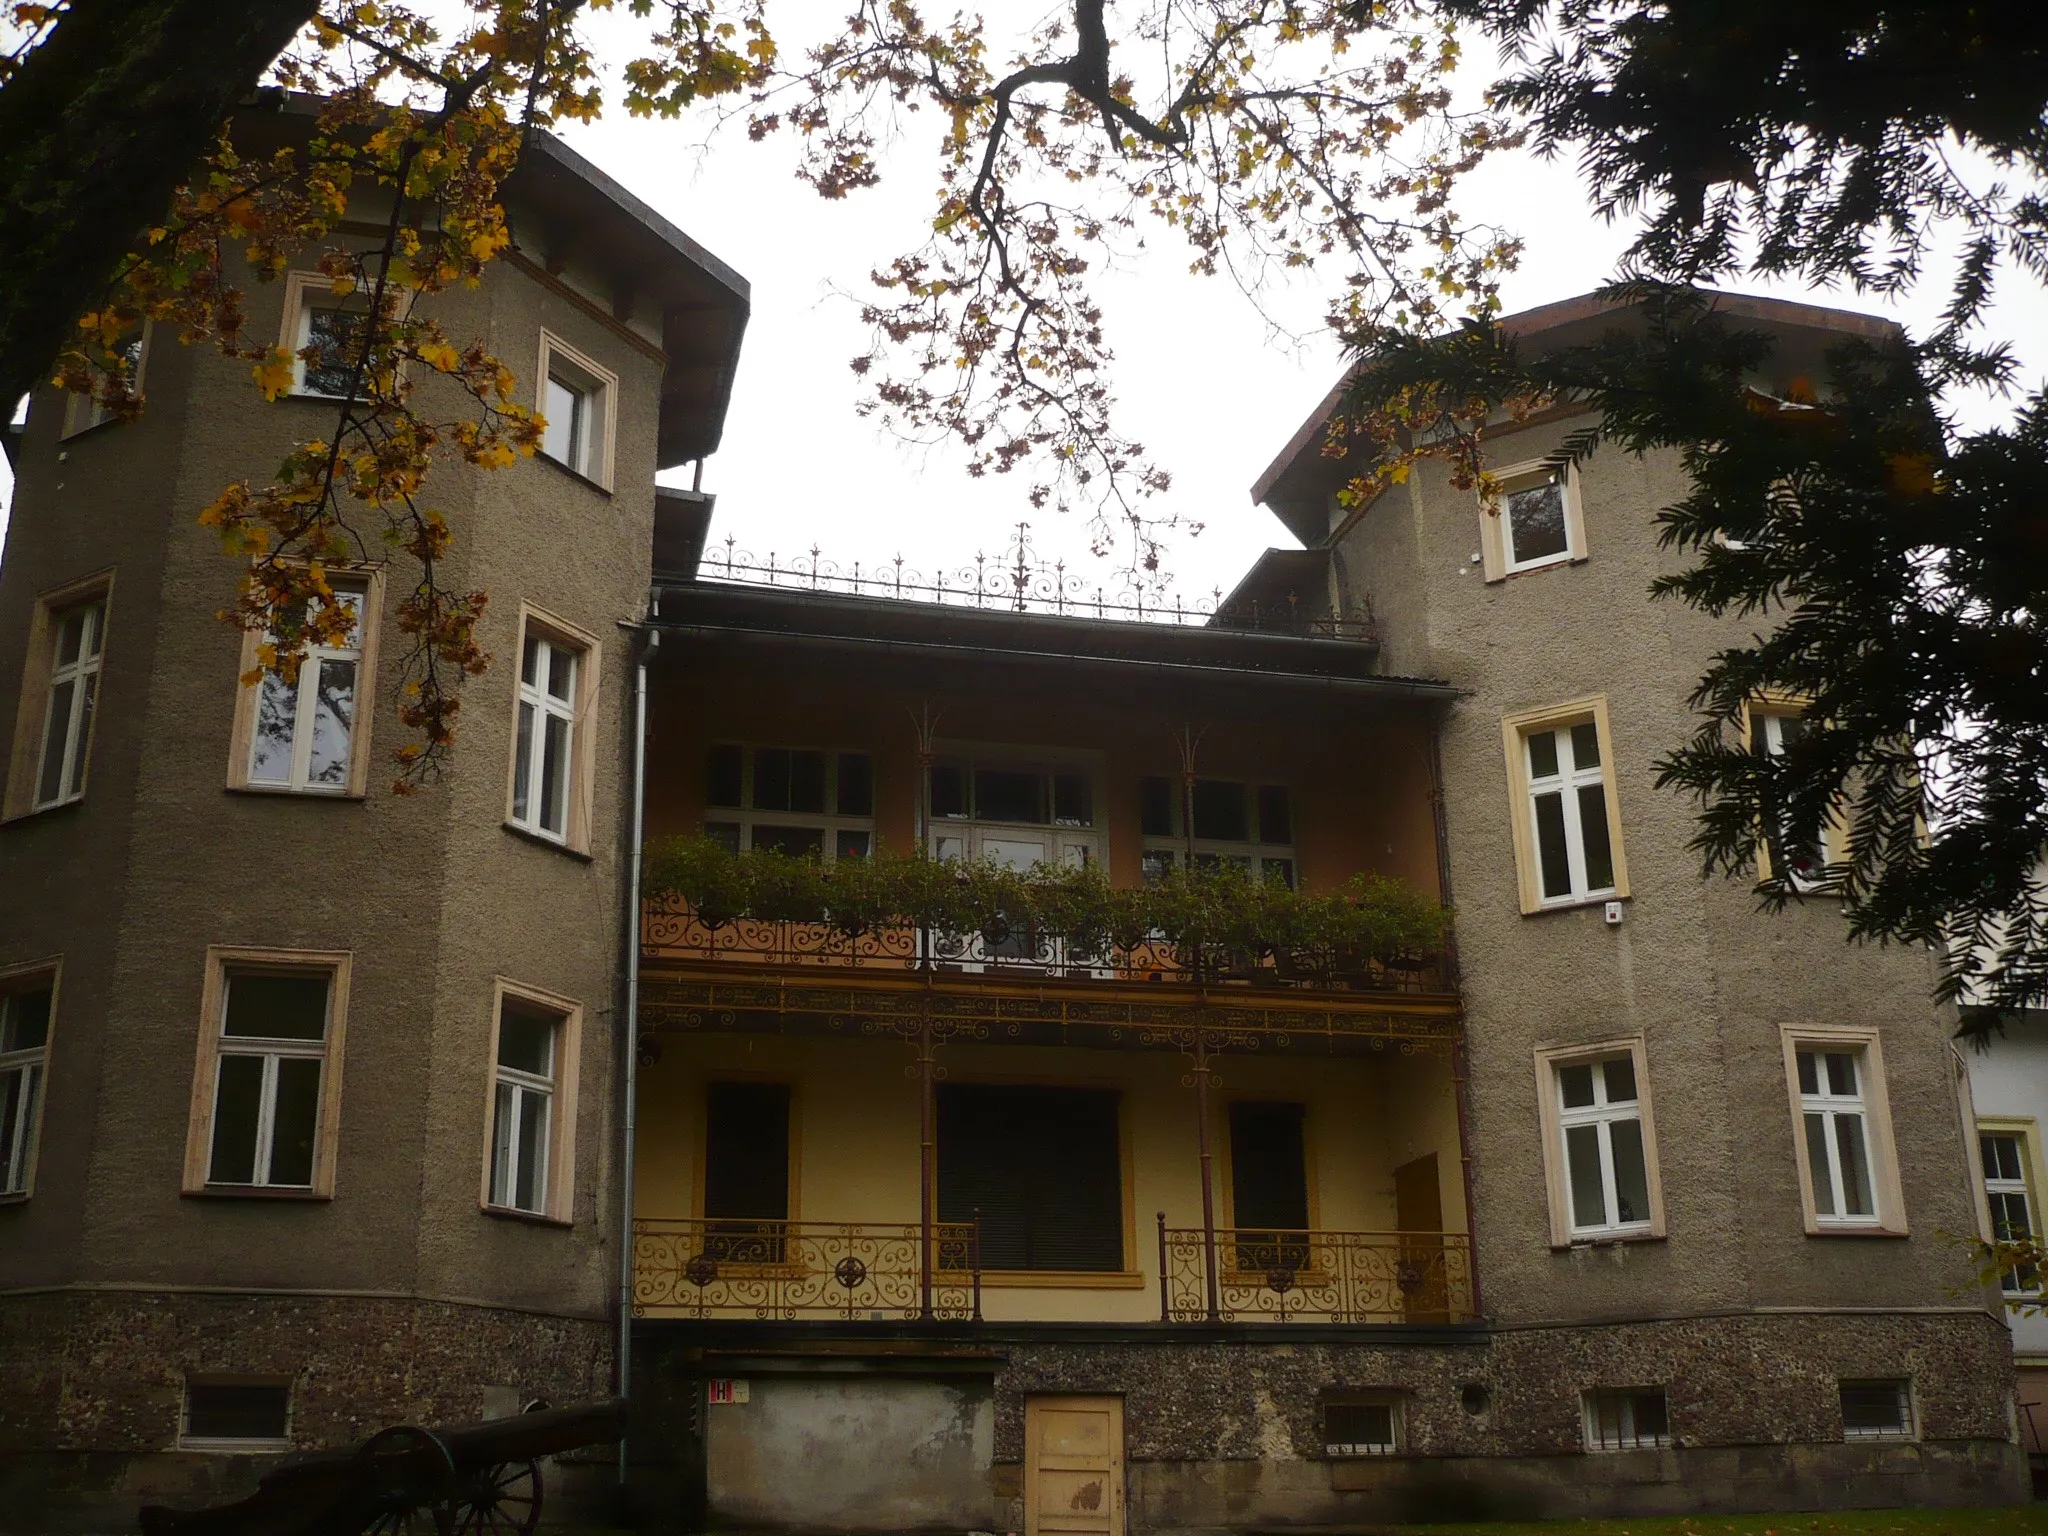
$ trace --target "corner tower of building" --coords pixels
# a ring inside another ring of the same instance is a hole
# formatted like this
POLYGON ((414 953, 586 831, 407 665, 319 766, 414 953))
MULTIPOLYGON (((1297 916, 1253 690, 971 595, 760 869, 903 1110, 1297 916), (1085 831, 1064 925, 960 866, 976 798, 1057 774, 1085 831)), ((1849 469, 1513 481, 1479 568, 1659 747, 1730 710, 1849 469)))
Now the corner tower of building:
MULTIPOLYGON (((1468 1052, 1474 1249, 1493 1330, 1491 1400, 1505 1450, 1543 1454, 1672 1445, 1652 1482, 1697 1482, 1691 1505, 1784 1508, 1792 1501, 1935 1502, 2018 1496, 2020 1465, 2010 1441, 2011 1364, 1995 1299, 1976 1288, 1959 1234, 1979 1227, 1952 1011, 1931 1002, 1935 960, 1925 949, 1851 946, 1817 846, 1787 911, 1764 913, 1749 881, 1701 879, 1691 802, 1657 784, 1656 762, 1699 728, 1687 698, 1718 648, 1745 640, 1756 620, 1717 621, 1647 594, 1686 557, 1659 546, 1656 513, 1689 493, 1677 455, 1603 451, 1567 470, 1547 461, 1590 417, 1569 406, 1485 428, 1486 461, 1504 489, 1494 510, 1432 462, 1355 510, 1336 493, 1369 465, 1322 453, 1341 384, 1253 489, 1307 549, 1272 553, 1233 602, 1273 601, 1276 592, 1373 619, 1389 669, 1439 677, 1462 692, 1441 727, 1442 787, 1468 1052)), ((1845 340, 1895 334, 1889 321, 1791 303, 1727 297, 1730 318, 1772 338, 1773 359, 1754 387, 1783 398, 1794 375, 1825 380, 1827 351, 1845 340)), ((1636 323, 1634 313, 1583 297, 1505 320, 1525 350, 1549 351, 1636 323)), ((1758 699, 1747 724, 1760 751, 1798 730, 1799 700, 1758 699)), ((1606 1504, 1648 1511, 1650 1494, 1606 1504)))
MULTIPOLYGON (((0 832, 0 1055, 10 1092, 0 1229, 0 1487, 197 1493, 213 1472, 189 1453, 348 1443, 387 1423, 447 1421, 609 1391, 618 1265, 618 1085, 635 625, 647 611, 658 469, 700 459, 717 447, 749 301, 745 280, 572 152, 541 136, 506 189, 516 243, 477 289, 434 296, 435 314, 454 339, 481 338, 550 421, 543 453, 495 474, 437 469, 431 492, 455 539, 442 581, 490 595, 477 635, 492 665, 468 685, 449 771, 411 797, 390 793, 405 649, 397 607, 415 577, 398 558, 333 572, 359 606, 356 634, 310 658, 295 687, 271 676, 249 686, 254 641, 215 616, 231 604, 240 572, 195 514, 233 479, 265 480, 292 444, 332 433, 338 408, 310 363, 292 396, 263 407, 240 364, 146 334, 140 421, 95 423, 77 400, 38 390, 17 453, 17 489, 0 578, 0 721, 7 774, 0 832)), ((249 333, 296 351, 323 336, 332 293, 311 271, 248 287, 249 333)), ((305 134, 311 115, 290 103, 238 119, 237 134, 266 145, 305 134)))

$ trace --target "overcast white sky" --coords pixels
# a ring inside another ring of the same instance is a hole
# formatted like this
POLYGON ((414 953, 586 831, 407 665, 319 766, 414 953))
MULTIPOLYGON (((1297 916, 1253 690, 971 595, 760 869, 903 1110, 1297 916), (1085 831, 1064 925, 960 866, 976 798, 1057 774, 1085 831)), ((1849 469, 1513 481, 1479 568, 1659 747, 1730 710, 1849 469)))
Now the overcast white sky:
MULTIPOLYGON (((713 536, 765 557, 821 547, 829 558, 873 564, 899 555, 923 570, 1000 552, 1022 519, 1041 553, 1090 565, 1084 526, 1029 507, 1021 475, 971 480, 950 448, 906 449, 854 415, 858 384, 846 363, 865 347, 854 299, 872 266, 919 243, 934 166, 925 125, 893 153, 882 188, 829 204, 793 178, 790 144, 752 144, 735 128, 700 153, 701 127, 627 119, 623 113, 566 135, 577 148, 748 277, 754 305, 722 449, 706 463, 704 487, 719 496, 713 536)), ((1247 494, 1251 483, 1338 376, 1342 358, 1330 339, 1310 334, 1336 272, 1312 274, 1268 302, 1311 339, 1303 343, 1275 334, 1228 281, 1189 276, 1185 252, 1166 238, 1102 278, 1099 291, 1118 362, 1114 378, 1126 426, 1175 476, 1165 508, 1206 526, 1200 537, 1176 537, 1170 560, 1180 592, 1191 597, 1230 586, 1262 549, 1292 540, 1247 494)), ((1608 276, 1627 235, 1590 215, 1572 169, 1521 155, 1495 162, 1470 180, 1460 201, 1468 211, 1514 228, 1528 243, 1521 268, 1504 285, 1510 312, 1584 292, 1608 276)), ((2015 295, 1999 318, 2035 374, 2048 365, 2048 298, 2008 278, 2015 295)), ((1940 308, 1933 291, 1897 314, 1912 325, 1940 308)))

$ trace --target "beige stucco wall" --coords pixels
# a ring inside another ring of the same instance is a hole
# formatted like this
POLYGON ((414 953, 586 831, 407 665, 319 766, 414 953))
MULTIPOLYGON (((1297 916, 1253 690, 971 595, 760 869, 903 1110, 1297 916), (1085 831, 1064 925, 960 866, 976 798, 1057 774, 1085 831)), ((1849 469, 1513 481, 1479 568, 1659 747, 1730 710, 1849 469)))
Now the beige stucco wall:
MULTIPOLYGON (((1478 558, 1481 516, 1473 493, 1453 491, 1435 465, 1379 498, 1338 541, 1340 567, 1380 617, 1388 670, 1441 677, 1469 692, 1449 710, 1442 734, 1450 862, 1467 1017, 1478 1255, 1489 1313, 1504 1321, 1657 1316, 1746 1307, 1975 1306, 1955 1234, 1975 1230, 1946 1013, 1928 1001, 1934 964, 1926 951, 1848 946, 1837 904, 1820 897, 1779 915, 1761 914, 1744 882, 1702 879, 1689 841, 1693 806, 1655 784, 1654 762, 1696 728, 1686 699, 1716 647, 1742 639, 1752 624, 1712 621, 1676 603, 1650 601, 1648 583, 1680 560, 1656 546, 1655 512, 1685 494, 1677 461, 1604 451, 1586 466, 1581 480, 1589 559, 1485 583, 1478 558), (1536 1048, 1641 1033, 1646 1044, 1670 1237, 1595 1253, 1550 1251, 1537 1113, 1536 1048), (1605 925, 1599 905, 1524 917, 1518 904, 1501 715, 1594 694, 1607 698, 1631 895, 1620 927, 1605 925), (1874 1025, 1882 1037, 1910 1238, 1809 1238, 1803 1230, 1779 1024, 1874 1025)), ((1523 462, 1553 449, 1572 423, 1555 422, 1497 434, 1495 463, 1523 462)))
MULTIPOLYGON (((241 365, 154 338, 143 421, 57 442, 62 398, 42 391, 31 409, 0 589, 0 728, 10 733, 34 595, 108 565, 117 573, 86 801, 0 826, 0 964, 61 954, 64 976, 35 1198, 0 1212, 0 1291, 52 1284, 210 1286, 420 1295, 602 1317, 613 1285, 610 1195, 615 1005, 620 948, 621 816, 631 649, 618 626, 645 603, 660 362, 604 318, 507 263, 482 288, 433 301, 451 336, 483 335, 530 389, 543 325, 620 376, 613 495, 537 459, 490 476, 437 468, 428 501, 448 516, 457 545, 441 579, 491 595, 478 635, 494 665, 466 688, 457 749, 445 778, 408 798, 389 794, 404 639, 393 620, 409 569, 391 564, 370 733, 369 795, 353 800, 236 793, 225 788, 241 635, 214 615, 232 600, 237 569, 195 515, 233 477, 266 478, 291 442, 333 431, 335 407, 293 398, 265 407, 241 365), (335 1199, 329 1202, 185 1197, 179 1188, 208 944, 352 950, 335 1199), (544 987, 584 1006, 573 1221, 569 1229, 484 1215, 480 1210, 493 977, 544 987), (503 829, 522 599, 598 635, 603 644, 590 857, 540 845, 503 829)), ((278 328, 283 285, 252 286, 250 334, 264 338, 278 328)))

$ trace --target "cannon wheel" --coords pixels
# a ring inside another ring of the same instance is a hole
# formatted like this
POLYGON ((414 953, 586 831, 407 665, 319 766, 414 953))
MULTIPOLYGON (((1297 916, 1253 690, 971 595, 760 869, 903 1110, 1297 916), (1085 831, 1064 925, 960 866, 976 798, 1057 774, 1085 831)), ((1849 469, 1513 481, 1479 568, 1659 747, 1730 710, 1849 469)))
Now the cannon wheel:
POLYGON ((365 1536, 424 1536, 431 1530, 435 1536, 453 1536, 460 1510, 454 1499, 454 1465, 444 1443, 431 1432, 412 1426, 396 1426, 380 1431, 358 1449, 355 1460, 368 1470, 378 1458, 408 1457, 424 1446, 433 1450, 426 1486, 405 1486, 371 1472, 374 1506, 372 1516, 361 1528, 365 1536))
POLYGON ((540 1466, 533 1460, 502 1463, 484 1468, 476 1474, 456 1512, 455 1536, 531 1536, 538 1526, 542 1508, 543 1487, 540 1466))

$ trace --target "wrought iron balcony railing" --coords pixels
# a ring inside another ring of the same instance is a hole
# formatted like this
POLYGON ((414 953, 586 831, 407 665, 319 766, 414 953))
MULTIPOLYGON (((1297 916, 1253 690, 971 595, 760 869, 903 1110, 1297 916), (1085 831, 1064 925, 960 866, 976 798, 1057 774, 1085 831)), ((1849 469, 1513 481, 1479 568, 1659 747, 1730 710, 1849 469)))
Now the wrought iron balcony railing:
POLYGON ((808 1317, 834 1317, 844 1321, 979 1320, 981 1300, 978 1226, 973 1223, 934 1223, 928 1231, 918 1222, 885 1224, 678 1218, 634 1220, 634 1311, 678 1311, 689 1317, 785 1321, 808 1317))
POLYGON ((1159 939, 1082 954, 1054 935, 1003 927, 961 934, 892 923, 854 934, 825 923, 744 918, 711 921, 680 898, 650 900, 643 915, 643 945, 648 952, 671 959, 771 966, 812 966, 1057 979, 1219 985, 1342 992, 1428 993, 1448 990, 1441 955, 1420 953, 1388 957, 1336 949, 1296 951, 1272 947, 1256 951, 1224 945, 1178 946, 1159 939))
POLYGON ((1286 1231, 1236 1229, 1168 1228, 1163 1214, 1159 1217, 1160 1315, 1164 1322, 1304 1321, 1338 1323, 1455 1323, 1475 1321, 1470 1238, 1462 1233, 1286 1231))

